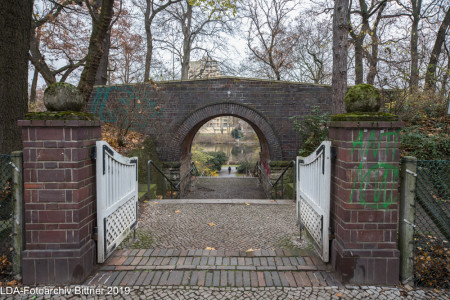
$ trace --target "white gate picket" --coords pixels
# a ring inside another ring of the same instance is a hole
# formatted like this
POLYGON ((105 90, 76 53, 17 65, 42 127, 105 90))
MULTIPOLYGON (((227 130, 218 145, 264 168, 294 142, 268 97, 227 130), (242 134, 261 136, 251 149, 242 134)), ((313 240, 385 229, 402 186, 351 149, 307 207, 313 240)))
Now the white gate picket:
POLYGON ((316 249, 324 262, 329 262, 329 240, 330 206, 331 161, 331 141, 324 141, 309 157, 297 157, 297 215, 299 223, 303 225, 308 231, 314 240, 316 249))
POLYGON ((137 224, 138 192, 137 157, 128 158, 121 155, 112 149, 109 144, 103 141, 96 141, 96 155, 97 213, 97 225, 98 239, 97 243, 98 253, 98 262, 103 263, 114 250, 137 224))

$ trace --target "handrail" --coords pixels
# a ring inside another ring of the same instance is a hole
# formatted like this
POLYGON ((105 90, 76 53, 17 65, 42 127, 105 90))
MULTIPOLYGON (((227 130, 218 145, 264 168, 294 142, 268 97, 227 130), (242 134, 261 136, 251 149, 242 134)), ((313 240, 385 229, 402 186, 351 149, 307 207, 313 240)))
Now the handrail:
POLYGON ((180 180, 176 186, 177 190, 178 188, 182 182, 187 176, 188 175, 195 169, 196 169, 194 162, 191 162, 191 166, 189 170, 180 178, 180 180))
POLYGON ((281 190, 282 196, 280 197, 284 198, 284 176, 288 169, 292 167, 294 168, 293 177, 293 194, 295 200, 295 185, 296 179, 295 164, 296 164, 294 160, 292 160, 283 170, 281 174, 279 176, 275 181, 276 182, 272 183, 272 180, 268 177, 266 173, 261 167, 260 163, 257 163, 258 174, 263 174, 263 176, 266 181, 270 186, 270 189, 269 194, 275 187, 275 198, 276 196, 277 185, 280 180, 281 180, 281 186, 282 184, 281 190))
POLYGON ((280 175, 273 185, 274 187, 278 182, 282 177, 283 177, 285 173, 291 166, 295 166, 295 161, 292 160, 285 168, 281 175, 280 175))
MULTIPOLYGON (((191 166, 189 170, 182 176, 177 184, 176 184, 151 160, 150 159, 147 163, 147 179, 148 197, 149 201, 150 199, 150 187, 151 175, 150 166, 153 165, 159 173, 163 176, 163 180, 166 179, 169 183, 172 188, 171 189, 171 198, 173 194, 173 190, 178 191, 178 195, 180 194, 180 190, 179 188, 181 184, 185 179, 192 171, 197 169, 194 162, 191 162, 191 166)), ((165 195, 165 184, 163 184, 163 199, 165 195)))
MULTIPOLYGON (((150 166, 153 165, 160 174, 170 183, 171 187, 173 187, 178 191, 179 191, 176 185, 172 181, 171 179, 167 177, 164 173, 152 160, 148 160, 147 165, 147 184, 148 192, 147 190, 148 196, 148 200, 150 200, 150 183, 151 177, 150 166)), ((163 199, 165 195, 165 184, 163 184, 163 199)))
POLYGON ((267 175, 263 169, 260 168, 262 167, 258 164, 259 173, 264 175, 264 177, 268 183, 269 183, 271 187, 273 187, 273 183, 272 185, 270 178, 267 175))

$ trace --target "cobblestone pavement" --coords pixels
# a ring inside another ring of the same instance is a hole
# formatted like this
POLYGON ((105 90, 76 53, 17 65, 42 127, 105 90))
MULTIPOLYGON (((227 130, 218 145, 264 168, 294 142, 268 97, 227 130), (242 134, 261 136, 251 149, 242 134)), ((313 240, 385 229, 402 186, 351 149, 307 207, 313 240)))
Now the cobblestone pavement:
POLYGON ((250 177, 225 178, 223 177, 197 177, 186 196, 183 198, 190 199, 265 199, 266 196, 262 188, 258 184, 258 178, 250 177))
MULTIPOLYGON (((449 299, 448 291, 443 290, 425 289, 421 289, 411 290, 399 287, 344 286, 340 288, 336 286, 318 287, 302 287, 298 288, 284 287, 279 288, 271 287, 253 288, 249 287, 245 288, 234 288, 196 287, 174 286, 133 286, 129 287, 121 286, 114 287, 104 286, 67 286, 62 288, 73 293, 71 295, 51 296, 52 299, 165 299, 187 300, 206 299, 217 300, 234 299, 260 299, 264 300, 271 299, 303 299, 320 300, 343 299, 347 300, 360 299, 375 299, 379 300, 402 299, 412 300, 421 299, 426 299, 445 300, 449 299), (96 293, 100 295, 93 295, 96 293)), ((28 299, 32 298, 30 294, 25 295, 5 296, 6 299, 28 299)), ((50 299, 50 296, 36 296, 35 300, 46 299, 50 299)), ((50 290, 56 287, 41 287, 50 290)))
MULTIPOLYGON (((185 249, 204 249, 209 246, 216 249, 231 250, 264 249, 275 249, 290 243, 291 237, 299 235, 295 214, 296 208, 293 202, 285 201, 289 204, 263 205, 256 205, 251 203, 233 204, 170 204, 170 200, 161 200, 153 202, 141 204, 137 234, 139 241, 131 247, 136 248, 175 248, 180 250, 185 249)), ((264 200, 270 203, 276 203, 269 200, 264 200)))

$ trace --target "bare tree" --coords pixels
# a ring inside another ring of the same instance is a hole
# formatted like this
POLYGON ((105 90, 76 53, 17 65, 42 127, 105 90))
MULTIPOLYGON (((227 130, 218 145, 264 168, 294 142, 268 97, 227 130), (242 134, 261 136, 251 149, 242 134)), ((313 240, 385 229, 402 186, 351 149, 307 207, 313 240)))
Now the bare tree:
POLYGON ((348 26, 349 4, 348 0, 335 0, 333 20, 333 64, 332 87, 332 114, 338 114, 344 112, 344 108, 343 99, 347 89, 347 58, 348 52, 347 48, 348 34, 348 26))
POLYGON ((224 48, 224 39, 222 34, 226 32, 230 33, 233 29, 230 23, 231 17, 225 12, 214 6, 208 7, 204 10, 197 6, 191 5, 191 1, 187 0, 183 0, 171 6, 165 10, 166 15, 160 21, 159 28, 164 31, 156 41, 160 43, 162 49, 169 51, 181 61, 181 79, 184 80, 188 79, 190 61, 193 54, 205 58, 214 59, 213 51, 219 51, 224 48))
POLYGON ((282 72, 292 67, 292 52, 298 36, 290 32, 290 28, 291 14, 299 3, 294 0, 253 0, 245 3, 246 14, 250 24, 247 34, 247 44, 253 58, 268 66, 277 80, 281 80, 282 72))
POLYGON ((436 70, 440 54, 442 50, 444 42, 446 41, 446 32, 450 25, 450 5, 447 5, 445 16, 440 26, 436 37, 427 68, 425 79, 425 89, 434 91, 436 86, 436 80, 435 76, 436 74, 436 70))
POLYGON ((114 0, 102 0, 101 12, 97 18, 96 15, 92 10, 89 0, 85 0, 85 3, 91 15, 93 21, 91 34, 85 66, 82 72, 78 87, 83 97, 86 106, 90 96, 95 80, 98 68, 104 51, 103 44, 109 28, 113 15, 114 0))
POLYGON ((369 70, 366 81, 370 84, 374 84, 375 76, 377 72, 378 54, 378 47, 380 42, 377 30, 383 16, 383 12, 386 7, 388 0, 379 0, 371 1, 370 6, 367 5, 366 0, 359 0, 355 8, 352 8, 353 4, 353 0, 350 0, 349 28, 348 28, 355 51, 355 84, 363 83, 364 77, 364 66, 363 61, 364 55, 367 59, 369 64, 369 70), (364 43, 367 36, 371 38, 370 51, 366 50, 364 43), (351 19, 352 14, 360 16, 360 23, 354 24, 351 19), (358 33, 356 27, 361 27, 358 33))

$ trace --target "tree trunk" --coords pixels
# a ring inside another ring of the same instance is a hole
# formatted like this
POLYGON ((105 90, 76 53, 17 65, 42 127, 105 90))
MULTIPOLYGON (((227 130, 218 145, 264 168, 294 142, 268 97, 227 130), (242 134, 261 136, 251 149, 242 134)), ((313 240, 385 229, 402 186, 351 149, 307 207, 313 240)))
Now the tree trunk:
POLYGON ((411 69, 410 80, 409 84, 410 90, 415 90, 418 88, 419 80, 418 56, 418 27, 420 20, 420 14, 421 10, 422 0, 411 0, 412 8, 412 15, 413 19, 411 31, 410 51, 411 53, 411 69))
POLYGON ((93 26, 85 66, 82 72, 78 88, 81 92, 84 100, 84 110, 86 110, 97 72, 104 49, 103 48, 103 42, 107 34, 113 14, 113 8, 114 0, 103 0, 101 11, 99 18, 93 21, 93 26))
POLYGON ((428 64, 427 69, 425 80, 425 89, 428 90, 434 91, 436 84, 436 80, 435 76, 437 63, 442 49, 442 46, 445 40, 445 36, 447 28, 450 24, 450 6, 447 11, 444 19, 439 28, 433 49, 432 50, 430 59, 428 64))
POLYGON ((35 67, 34 71, 31 88, 30 91, 30 104, 36 104, 36 92, 38 79, 39 73, 39 72, 35 67))
POLYGON ((191 30, 192 14, 192 6, 187 1, 187 11, 184 19, 182 20, 184 21, 182 25, 183 37, 184 37, 183 42, 183 55, 181 65, 181 80, 187 80, 188 78, 189 67, 191 50, 192 42, 191 30))
POLYGON ((12 1, 0 1, 0 110, 1 114, 0 121, 0 154, 8 154, 13 151, 22 149, 22 137, 21 130, 17 125, 17 121, 24 118, 25 113, 27 112, 28 94, 28 88, 27 84, 28 74, 28 54, 30 43, 31 20, 33 4, 33 0, 16 0, 12 1))
POLYGON ((107 83, 108 75, 109 57, 109 53, 111 41, 111 30, 108 30, 106 37, 103 42, 103 47, 104 51, 102 55, 96 75, 96 77, 94 85, 106 85, 107 83))
POLYGON ((30 34, 29 47, 30 55, 30 59, 36 69, 39 71, 46 82, 48 86, 49 85, 56 82, 56 78, 54 73, 50 69, 46 63, 39 49, 39 37, 36 31, 38 29, 32 29, 30 34))
POLYGON ((332 114, 344 113, 344 105, 343 101, 347 88, 347 58, 348 24, 348 8, 349 4, 348 0, 335 0, 333 23, 333 63, 332 86, 332 114))
POLYGON ((363 35, 363 37, 358 37, 354 39, 355 53, 355 58, 354 56, 355 64, 355 85, 363 83, 364 79, 364 74, 363 55, 363 51, 364 53, 363 46, 364 34, 360 32, 360 35, 363 35))
POLYGON ((149 1, 147 1, 147 5, 146 10, 144 14, 145 20, 144 22, 146 35, 146 52, 145 61, 144 78, 144 82, 149 81, 150 79, 150 72, 152 59, 153 41, 151 26, 152 19, 150 17, 151 5, 153 4, 149 1))

